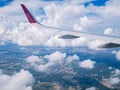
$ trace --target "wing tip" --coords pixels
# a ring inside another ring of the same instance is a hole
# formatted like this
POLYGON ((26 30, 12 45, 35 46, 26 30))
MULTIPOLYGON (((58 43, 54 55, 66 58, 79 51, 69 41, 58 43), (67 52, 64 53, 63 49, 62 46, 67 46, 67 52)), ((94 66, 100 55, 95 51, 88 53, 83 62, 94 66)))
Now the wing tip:
POLYGON ((37 21, 34 17, 29 11, 24 4, 20 3, 22 4, 20 4, 27 18, 30 24, 31 23, 37 23, 37 21))

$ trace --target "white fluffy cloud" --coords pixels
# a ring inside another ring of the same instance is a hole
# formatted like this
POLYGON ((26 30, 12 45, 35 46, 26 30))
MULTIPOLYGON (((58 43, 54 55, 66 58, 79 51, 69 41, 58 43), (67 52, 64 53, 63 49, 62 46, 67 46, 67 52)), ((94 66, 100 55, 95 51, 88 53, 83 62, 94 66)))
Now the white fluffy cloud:
MULTIPOLYGON (((33 55, 26 58, 25 61, 28 63, 34 68, 39 71, 45 72, 51 68, 51 66, 58 65, 70 64, 72 61, 76 60, 80 60, 79 56, 76 54, 67 56, 66 53, 62 53, 62 52, 57 51, 55 52, 54 52, 48 55, 37 57, 39 56, 35 56, 33 55)), ((84 60, 79 62, 79 66, 82 68, 89 69, 93 69, 96 62, 89 59, 88 60, 84 60)))
POLYGON ((68 63, 69 63, 74 60, 79 60, 79 59, 78 55, 74 54, 73 56, 68 56, 66 59, 68 63))
POLYGON ((30 56, 26 58, 26 62, 27 62, 34 65, 36 63, 42 61, 38 56, 37 56, 31 55, 33 56, 30 56))
POLYGON ((110 78, 110 81, 112 85, 116 85, 120 83, 120 78, 118 77, 114 77, 116 78, 110 78))
POLYGON ((87 60, 85 60, 79 63, 79 66, 82 68, 89 69, 93 69, 96 62, 89 59, 87 60))
POLYGON ((120 49, 116 54, 116 57, 119 61, 120 59, 120 49))
POLYGON ((69 56, 67 57, 66 53, 62 53, 58 51, 57 51, 55 52, 54 52, 48 55, 42 56, 44 57, 33 56, 33 55, 26 58, 25 61, 30 64, 31 64, 31 66, 35 68, 35 69, 39 71, 46 72, 50 67, 55 65, 58 64, 63 65, 61 64, 67 63, 65 64, 69 63, 68 64, 74 60, 79 60, 79 58, 76 54, 72 56, 69 56))
POLYGON ((87 41, 86 38, 82 37, 80 38, 78 38, 71 41, 71 46, 80 46, 85 45, 87 41))
MULTIPOLYGON (((20 3, 24 3, 31 11, 31 12, 36 14, 39 19, 40 17, 40 22, 43 24, 51 26, 62 27, 67 28, 68 30, 73 28, 75 30, 82 31, 84 30, 90 32, 93 30, 95 34, 96 32, 99 33, 103 31, 106 26, 114 29, 114 27, 118 29, 116 29, 118 35, 119 35, 119 31, 118 31, 120 27, 118 27, 118 18, 115 16, 119 16, 119 12, 117 12, 109 18, 105 18, 104 19, 105 15, 109 16, 109 12, 116 12, 112 9, 109 9, 115 6, 115 11, 117 8, 119 11, 119 6, 116 6, 114 4, 119 2, 116 0, 113 1, 111 0, 104 6, 99 7, 92 5, 86 7, 82 4, 79 4, 79 3, 88 1, 92 1, 91 0, 79 1, 73 1, 69 2, 65 1, 60 4, 59 3, 54 1, 48 2, 40 1, 38 0, 34 1, 34 4, 31 4, 32 0, 15 0, 11 3, 3 7, 0 7, 0 13, 1 11, 0 19, 1 23, 0 24, 0 41, 3 42, 12 41, 10 42, 15 43, 19 45, 28 45, 26 46, 35 45, 55 46, 77 46, 81 45, 86 44, 86 40, 82 39, 75 39, 70 41, 68 40, 62 40, 57 38, 56 36, 52 35, 48 37, 49 34, 53 32, 53 30, 50 30, 46 32, 41 30, 41 27, 39 31, 38 29, 32 27, 30 24, 21 22, 19 21, 27 21, 27 20, 20 6, 20 3), (43 9, 45 14, 40 15, 39 12, 43 9), (104 12, 104 8, 107 12, 107 13, 104 12), (108 21, 112 19, 112 22, 108 21)), ((95 44, 93 45, 87 44, 90 45, 90 48, 94 48, 94 45, 97 45, 95 44)), ((104 32, 110 33, 110 30, 108 30, 104 32)))
POLYGON ((117 84, 118 86, 120 83, 120 70, 118 69, 116 69, 112 71, 110 77, 108 78, 103 79, 103 81, 105 84, 111 86, 109 87, 115 88, 117 84))
POLYGON ((49 62, 54 63, 56 62, 61 63, 66 57, 66 53, 62 53, 58 51, 55 52, 49 55, 45 55, 44 58, 49 59, 49 62))
POLYGON ((107 84, 108 83, 111 85, 116 85, 120 83, 120 78, 118 77, 111 77, 107 80, 107 84))
POLYGON ((113 32, 112 28, 106 28, 104 32, 104 34, 109 35, 111 35, 113 32))
POLYGON ((90 28, 90 26, 95 24, 99 22, 98 21, 93 19, 90 19, 86 16, 82 17, 81 16, 79 24, 74 24, 74 25, 73 29, 77 31, 84 31, 88 29, 89 26, 90 28))
POLYGON ((86 88, 85 90, 96 90, 96 87, 88 87, 90 88, 86 88))
POLYGON ((51 5, 45 6, 44 9, 46 13, 46 15, 48 19, 46 20, 44 20, 44 24, 53 26, 62 27, 66 27, 67 23, 68 25, 72 25, 75 23, 72 21, 79 21, 77 19, 79 18, 74 17, 80 15, 81 13, 85 13, 86 12, 85 9, 84 5, 79 5, 73 4, 75 5, 71 4, 64 4, 60 5, 52 4, 51 5))
POLYGON ((94 49, 99 50, 101 48, 96 48, 99 46, 103 44, 103 42, 98 40, 92 40, 94 41, 88 42, 88 46, 90 49, 94 49))
POLYGON ((116 54, 115 55, 118 61, 119 59, 120 61, 120 50, 116 51, 118 50, 114 50, 113 52, 112 50, 112 54, 116 54))
POLYGON ((116 76, 120 75, 120 70, 118 69, 115 70, 111 73, 115 74, 113 75, 116 76))
POLYGON ((118 12, 120 8, 119 4, 120 4, 119 0, 110 0, 105 4, 107 5, 102 7, 98 10, 99 14, 101 14, 105 17, 107 18, 115 16, 118 17, 116 16, 120 16, 120 12, 118 12))
POLYGON ((63 39, 59 39, 59 38, 55 36, 56 37, 52 37, 45 42, 45 46, 51 46, 49 47, 56 46, 62 46, 60 47, 70 46, 68 41, 63 39))
POLYGON ((0 90, 22 90, 20 89, 25 90, 32 90, 32 84, 34 83, 34 79, 32 75, 29 71, 23 70, 21 70, 21 71, 11 76, 4 74, 0 74, 0 90))

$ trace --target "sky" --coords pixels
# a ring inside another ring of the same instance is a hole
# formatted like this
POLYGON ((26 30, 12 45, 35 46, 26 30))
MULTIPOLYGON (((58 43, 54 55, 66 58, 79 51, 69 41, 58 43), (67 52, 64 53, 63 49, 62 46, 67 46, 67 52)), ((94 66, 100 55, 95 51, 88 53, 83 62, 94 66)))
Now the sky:
POLYGON ((105 6, 105 3, 109 0, 92 0, 94 1, 86 2, 85 5, 87 5, 92 4, 96 6, 105 6))
POLYGON ((7 5, 14 0, 1 0, 0 3, 0 7, 6 6, 7 5))
MULTIPOLYGON (((104 42, 96 40, 89 41, 85 38, 84 37, 72 40, 64 40, 57 38, 57 35, 53 36, 49 36, 49 32, 50 33, 54 32, 52 30, 47 32, 41 29, 40 27, 39 29, 31 25, 24 14, 22 9, 20 5, 22 3, 26 5, 26 6, 40 23, 49 26, 68 29, 69 30, 77 31, 81 31, 106 35, 120 36, 120 24, 119 26, 120 21, 119 16, 120 18, 120 0, 60 0, 62 1, 54 0, 0 0, 0 45, 4 45, 8 43, 15 44, 19 46, 37 46, 58 47, 75 47, 86 46, 90 49, 99 50, 97 46, 104 42)), ((79 62, 78 64, 80 68, 88 69, 89 70, 94 68, 97 62, 89 58, 84 59, 86 60, 81 60, 82 57, 80 57, 76 54, 70 55, 67 53, 57 51, 50 53, 51 54, 41 56, 41 51, 39 56, 36 54, 31 55, 25 58, 25 62, 29 64, 34 69, 39 72, 47 71, 48 68, 56 64, 60 64, 63 63, 68 64, 72 62, 74 60, 78 60, 79 62), (44 64, 43 64, 45 60, 48 60, 48 62, 44 64)), ((35 82, 33 75, 27 70, 22 69, 18 72, 12 75, 8 75, 3 73, 1 69, 0 72, 0 90, 7 90, 9 87, 9 90, 20 90, 22 86, 22 90, 32 90, 32 86, 35 82), (15 83, 19 83, 18 85, 14 85, 15 83), (6 86, 6 82, 7 84, 9 86, 6 86)), ((120 70, 118 69, 117 69, 112 72, 113 76, 116 75, 116 77, 114 77, 110 77, 107 82, 108 82, 112 85, 117 84, 120 82, 120 78, 117 77, 120 75, 120 70)), ((110 53, 114 54, 117 60, 120 60, 120 50, 114 51, 110 53)), ((87 89, 85 90, 95 90, 95 87, 91 87, 87 89)), ((27 49, 21 48, 25 51, 27 49)))
MULTIPOLYGON (((88 32, 98 34, 104 34, 118 36, 120 35, 119 28, 120 30, 120 19, 119 21, 120 12, 118 12, 120 7, 119 4, 120 4, 119 0, 79 0, 81 1, 75 0, 35 0, 33 5, 33 0, 3 0, 1 1, 0 2, 0 40, 1 44, 3 44, 9 42, 22 46, 37 46, 41 45, 46 46, 63 46, 61 47, 71 46, 75 47, 76 46, 86 45, 90 48, 96 48, 96 45, 98 45, 103 42, 96 40, 92 41, 88 41, 84 38, 77 39, 68 41, 69 40, 63 40, 56 38, 58 36, 54 36, 42 35, 47 32, 41 31, 29 24, 27 19, 23 12, 23 11, 20 5, 22 3, 26 5, 26 6, 40 23, 45 25, 48 26, 56 27, 71 30, 88 32), (42 38, 40 40, 39 36, 40 37, 42 38)), ((53 31, 51 30, 49 33, 53 31)))
MULTIPOLYGON (((89 4, 93 4, 97 6, 104 6, 106 1, 107 2, 108 0, 92 0, 84 3, 87 7, 89 4)), ((6 6, 7 5, 11 3, 15 0, 2 0, 0 1, 0 7, 6 6)), ((41 0, 42 1, 50 2, 50 1, 61 1, 61 2, 64 2, 65 0, 41 0)), ((39 0, 40 1, 40 0, 39 0)))

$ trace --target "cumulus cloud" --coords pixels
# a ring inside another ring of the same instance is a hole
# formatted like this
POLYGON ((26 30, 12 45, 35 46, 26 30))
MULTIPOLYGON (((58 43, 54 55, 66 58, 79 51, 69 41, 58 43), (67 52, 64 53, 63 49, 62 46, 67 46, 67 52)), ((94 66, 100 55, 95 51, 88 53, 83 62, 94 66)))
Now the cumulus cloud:
POLYGON ((119 61, 120 59, 120 49, 116 54, 116 57, 119 61))
POLYGON ((87 60, 85 60, 79 63, 79 66, 82 68, 89 69, 93 69, 96 62, 89 59, 87 60))
POLYGON ((31 55, 33 56, 30 56, 26 58, 26 62, 33 64, 33 65, 38 62, 43 61, 37 56, 31 55))
POLYGON ((81 16, 79 24, 74 24, 73 29, 77 31, 84 31, 88 29, 88 27, 97 23, 98 23, 98 21, 93 19, 90 19, 86 16, 82 17, 81 16))
POLYGON ((103 79, 103 82, 113 88, 117 87, 115 86, 119 84, 120 84, 120 70, 118 69, 116 69, 112 71, 110 77, 108 78, 103 79))
POLYGON ((114 69, 116 70, 112 71, 112 76, 119 76, 120 74, 120 70, 118 69, 114 69))
POLYGON ((34 79, 32 75, 29 71, 23 70, 21 70, 21 71, 11 76, 4 74, 0 74, 0 90, 22 90, 20 89, 25 90, 32 90, 32 84, 34 83, 34 79))
POLYGON ((79 60, 79 58, 75 53, 73 56, 69 56, 67 57, 66 53, 62 53, 62 52, 57 51, 55 52, 54 52, 48 55, 46 55, 42 57, 35 56, 33 55, 26 58, 25 61, 30 64, 32 65, 30 66, 33 66, 36 70, 40 71, 45 72, 52 66, 57 65, 57 64, 62 65, 66 63, 67 64, 68 62, 68 64, 74 60, 79 60))
POLYGON ((81 46, 86 45, 87 40, 85 39, 87 38, 82 37, 80 38, 78 38, 71 41, 71 46, 75 46, 73 47, 77 46, 81 46))
POLYGON ((39 11, 40 13, 39 9, 47 5, 54 3, 57 3, 55 2, 46 2, 38 0, 34 1, 34 2, 34 4, 30 3, 33 2, 32 0, 13 0, 15 1, 11 1, 11 3, 3 7, 0 7, 1 16, 9 17, 6 19, 12 21, 17 21, 17 22, 21 21, 25 21, 28 19, 26 19, 20 6, 21 2, 22 3, 28 6, 31 11, 35 12, 36 15, 38 13, 35 11, 39 11))
POLYGON ((69 63, 74 60, 79 60, 79 59, 78 55, 74 54, 73 56, 69 56, 66 58, 67 62, 68 63, 69 63))
POLYGON ((96 87, 88 87, 90 88, 86 88, 85 90, 96 90, 96 87))
POLYGON ((70 46, 68 41, 63 39, 59 39, 56 35, 55 37, 49 37, 51 38, 47 40, 44 45, 47 46, 51 46, 49 47, 56 46, 62 46, 60 47, 70 46))
POLYGON ((89 42, 88 43, 88 47, 91 49, 99 50, 100 48, 97 47, 100 46, 104 43, 103 42, 98 40, 94 40, 89 42))
POLYGON ((27 24, 21 23, 19 27, 12 31, 9 37, 13 42, 14 43, 16 43, 20 45, 26 45, 30 46, 33 45, 44 45, 44 42, 49 38, 44 34, 47 32, 42 32, 42 29, 41 31, 37 28, 36 28, 33 26, 28 26, 31 24, 27 24))
POLYGON ((120 12, 116 12, 118 11, 120 7, 119 4, 120 4, 119 0, 110 0, 105 4, 107 5, 102 7, 98 10, 99 14, 101 14, 107 18, 110 17, 117 16, 115 17, 120 16, 120 12))
POLYGON ((52 4, 51 5, 45 6, 44 9, 46 13, 46 15, 48 19, 46 20, 44 20, 44 24, 53 26, 62 27, 66 27, 66 24, 71 25, 73 25, 74 21, 73 23, 73 19, 75 21, 79 21, 76 19, 79 19, 74 17, 77 16, 81 14, 81 13, 85 13, 85 9, 84 5, 79 5, 73 4, 75 5, 71 4, 64 4, 60 5, 52 4))
POLYGON ((115 75, 116 76, 120 75, 120 70, 118 69, 117 69, 114 71, 113 72, 115 75))
POLYGON ((120 61, 120 50, 116 51, 118 50, 114 50, 113 52, 112 50, 112 54, 116 54, 115 55, 118 61, 119 59, 120 61))
POLYGON ((116 85, 120 83, 120 78, 118 77, 111 77, 106 81, 111 85, 116 85))
POLYGON ((104 32, 104 34, 109 35, 111 35, 113 31, 112 28, 106 28, 104 32))
POLYGON ((55 63, 53 62, 59 62, 60 64, 62 60, 63 61, 65 59, 66 55, 66 53, 62 53, 58 51, 55 52, 49 55, 45 55, 44 58, 49 59, 49 62, 53 63, 51 62, 55 63))
MULTIPOLYGON (((5 42, 10 41, 19 45, 24 45, 29 46, 36 45, 55 46, 63 46, 61 47, 70 46, 77 46, 81 45, 86 44, 86 40, 82 38, 78 39, 70 40, 66 40, 58 39, 56 35, 56 33, 52 34, 49 33, 53 33, 53 30, 46 30, 48 31, 41 30, 43 28, 39 27, 40 30, 38 30, 38 29, 31 26, 30 24, 21 22, 22 21, 27 21, 27 20, 19 4, 22 3, 24 3, 32 12, 33 13, 37 14, 37 16, 35 15, 40 21, 42 24, 56 27, 67 28, 68 30, 73 28, 75 30, 81 31, 86 30, 90 32, 93 30, 96 34, 96 32, 98 33, 100 32, 99 30, 101 29, 101 33, 107 25, 108 26, 109 19, 104 18, 104 15, 108 15, 109 13, 103 14, 104 9, 100 9, 102 8, 106 8, 105 9, 115 6, 115 8, 118 9, 115 5, 116 1, 117 0, 111 1, 104 6, 100 7, 94 6, 95 5, 90 5, 87 7, 84 6, 84 4, 77 4, 81 2, 91 1, 92 0, 78 1, 71 1, 70 3, 66 1, 63 1, 63 2, 59 4, 59 3, 54 1, 48 2, 41 1, 37 0, 33 3, 35 4, 28 3, 31 2, 33 1, 31 0, 28 2, 28 0, 24 1, 25 0, 13 0, 12 3, 0 8, 1 13, 0 18, 1 23, 0 24, 0 42, 5 42), (40 11, 44 11, 44 13, 40 13, 42 14, 38 16, 38 15, 40 11)), ((120 26, 118 25, 117 25, 119 21, 115 21, 119 19, 117 18, 116 20, 116 15, 119 16, 118 15, 120 14, 116 14, 114 15, 112 15, 112 21, 110 25, 109 23, 109 27, 113 28, 113 31, 115 26, 120 26), (113 24, 114 22, 114 26, 113 24)), ((93 48, 95 44, 93 45, 87 44, 90 45, 90 48, 93 48)), ((110 33, 110 30, 108 30, 104 32, 110 33)), ((118 28, 116 29, 119 30, 119 27, 115 27, 118 28)), ((118 31, 117 32, 118 36, 119 35, 118 31)))
POLYGON ((116 54, 117 52, 118 51, 114 50, 113 49, 112 54, 116 54))

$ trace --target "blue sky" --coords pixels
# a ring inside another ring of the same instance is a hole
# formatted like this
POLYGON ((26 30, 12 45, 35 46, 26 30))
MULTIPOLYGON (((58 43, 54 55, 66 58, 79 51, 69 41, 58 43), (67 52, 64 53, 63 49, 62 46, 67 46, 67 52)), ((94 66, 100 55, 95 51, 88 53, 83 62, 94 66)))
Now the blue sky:
POLYGON ((2 7, 9 4, 9 3, 13 1, 14 0, 1 0, 0 3, 0 7, 2 7))
POLYGON ((92 4, 96 6, 104 6, 107 1, 110 1, 108 0, 96 0, 89 2, 85 3, 86 6, 90 4, 92 4))
MULTIPOLYGON (((92 0, 94 1, 86 2, 85 5, 88 6, 89 4, 93 4, 97 6, 104 6, 106 1, 109 1, 107 0, 92 0)), ((7 5, 13 1, 14 0, 1 0, 0 3, 0 7, 2 7, 6 5, 7 5)), ((42 0, 47 2, 54 1, 61 1, 59 0, 42 0)), ((65 0, 60 0, 63 1, 65 0)))

